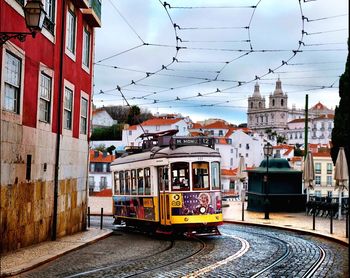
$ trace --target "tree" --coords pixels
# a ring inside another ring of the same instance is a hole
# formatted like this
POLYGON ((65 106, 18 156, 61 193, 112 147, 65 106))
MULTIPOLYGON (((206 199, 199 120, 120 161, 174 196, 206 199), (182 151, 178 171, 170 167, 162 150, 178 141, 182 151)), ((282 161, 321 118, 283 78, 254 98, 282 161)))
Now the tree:
MULTIPOLYGON (((331 154, 334 165, 338 156, 339 147, 344 147, 346 156, 348 162, 348 166, 350 169, 350 108, 349 110, 350 104, 350 58, 349 53, 348 54, 344 72, 341 76, 339 82, 339 92, 340 100, 339 105, 335 107, 334 127, 332 131, 332 143, 331 154)), ((350 47, 350 43, 348 38, 348 52, 350 47)))
POLYGON ((139 118, 140 113, 141 115, 141 111, 139 107, 135 105, 131 106, 128 113, 127 122, 129 125, 133 125, 138 124, 140 123, 139 118))
POLYGON ((108 153, 112 155, 114 150, 117 148, 113 145, 112 145, 108 147, 107 146, 106 150, 108 153))

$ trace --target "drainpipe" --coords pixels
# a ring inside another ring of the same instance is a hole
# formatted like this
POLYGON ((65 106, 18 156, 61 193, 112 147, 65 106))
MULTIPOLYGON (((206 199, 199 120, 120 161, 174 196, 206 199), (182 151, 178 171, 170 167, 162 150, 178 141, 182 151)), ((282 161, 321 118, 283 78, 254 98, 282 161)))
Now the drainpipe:
POLYGON ((305 105, 305 127, 304 144, 304 157, 306 157, 308 150, 308 94, 306 94, 305 105))
POLYGON ((64 55, 65 39, 65 13, 66 1, 62 0, 61 13, 62 11, 61 20, 61 30, 60 53, 60 63, 59 76, 58 97, 57 128, 56 149, 55 158, 54 181, 54 199, 53 214, 52 231, 51 240, 56 240, 57 236, 57 223, 58 201, 58 197, 59 175, 59 165, 60 151, 60 147, 62 124, 62 116, 61 109, 62 111, 63 91, 63 84, 64 80, 63 73, 64 55))

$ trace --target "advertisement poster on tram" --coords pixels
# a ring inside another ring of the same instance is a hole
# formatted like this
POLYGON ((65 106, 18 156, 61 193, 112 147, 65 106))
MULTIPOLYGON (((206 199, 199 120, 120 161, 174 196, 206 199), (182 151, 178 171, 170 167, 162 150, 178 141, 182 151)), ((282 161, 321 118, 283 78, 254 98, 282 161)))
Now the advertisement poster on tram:
POLYGON ((189 193, 183 193, 183 204, 182 208, 173 208, 172 212, 174 216, 175 215, 193 215, 210 214, 221 213, 221 198, 219 192, 193 192, 189 193))

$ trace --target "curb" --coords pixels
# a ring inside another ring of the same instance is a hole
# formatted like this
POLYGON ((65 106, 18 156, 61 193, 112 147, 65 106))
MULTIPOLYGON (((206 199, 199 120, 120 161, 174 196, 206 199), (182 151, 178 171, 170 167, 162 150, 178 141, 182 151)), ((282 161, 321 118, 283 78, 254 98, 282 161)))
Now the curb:
POLYGON ((260 223, 246 221, 234 220, 225 220, 222 222, 226 223, 237 224, 254 226, 265 227, 276 228, 276 229, 292 231, 298 233, 300 233, 307 234, 324 238, 331 241, 336 242, 343 245, 344 246, 349 247, 349 243, 344 240, 337 238, 321 233, 319 233, 299 228, 288 227, 264 224, 260 223))
POLYGON ((32 264, 28 264, 27 266, 21 266, 19 269, 7 272, 0 273, 0 277, 9 277, 20 274, 33 269, 48 262, 52 261, 64 255, 76 250, 93 243, 108 237, 114 232, 111 230, 100 236, 96 236, 92 238, 93 239, 88 241, 80 244, 69 249, 56 254, 52 256, 48 256, 42 260, 39 261, 32 264))

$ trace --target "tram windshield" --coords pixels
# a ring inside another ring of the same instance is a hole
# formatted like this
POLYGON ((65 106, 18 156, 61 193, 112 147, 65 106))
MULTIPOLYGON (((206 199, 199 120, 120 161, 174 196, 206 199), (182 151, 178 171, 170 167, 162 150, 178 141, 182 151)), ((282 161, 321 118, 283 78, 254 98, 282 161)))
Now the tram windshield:
POLYGON ((219 162, 212 162, 211 165, 211 186, 213 190, 218 189, 220 189, 220 166, 219 162))
POLYGON ((171 171, 172 177, 171 175, 172 186, 172 190, 190 191, 189 182, 189 163, 185 162, 177 162, 171 164, 171 171))
POLYGON ((209 163, 207 162, 196 162, 192 163, 192 168, 193 186, 193 190, 209 190, 209 163))

